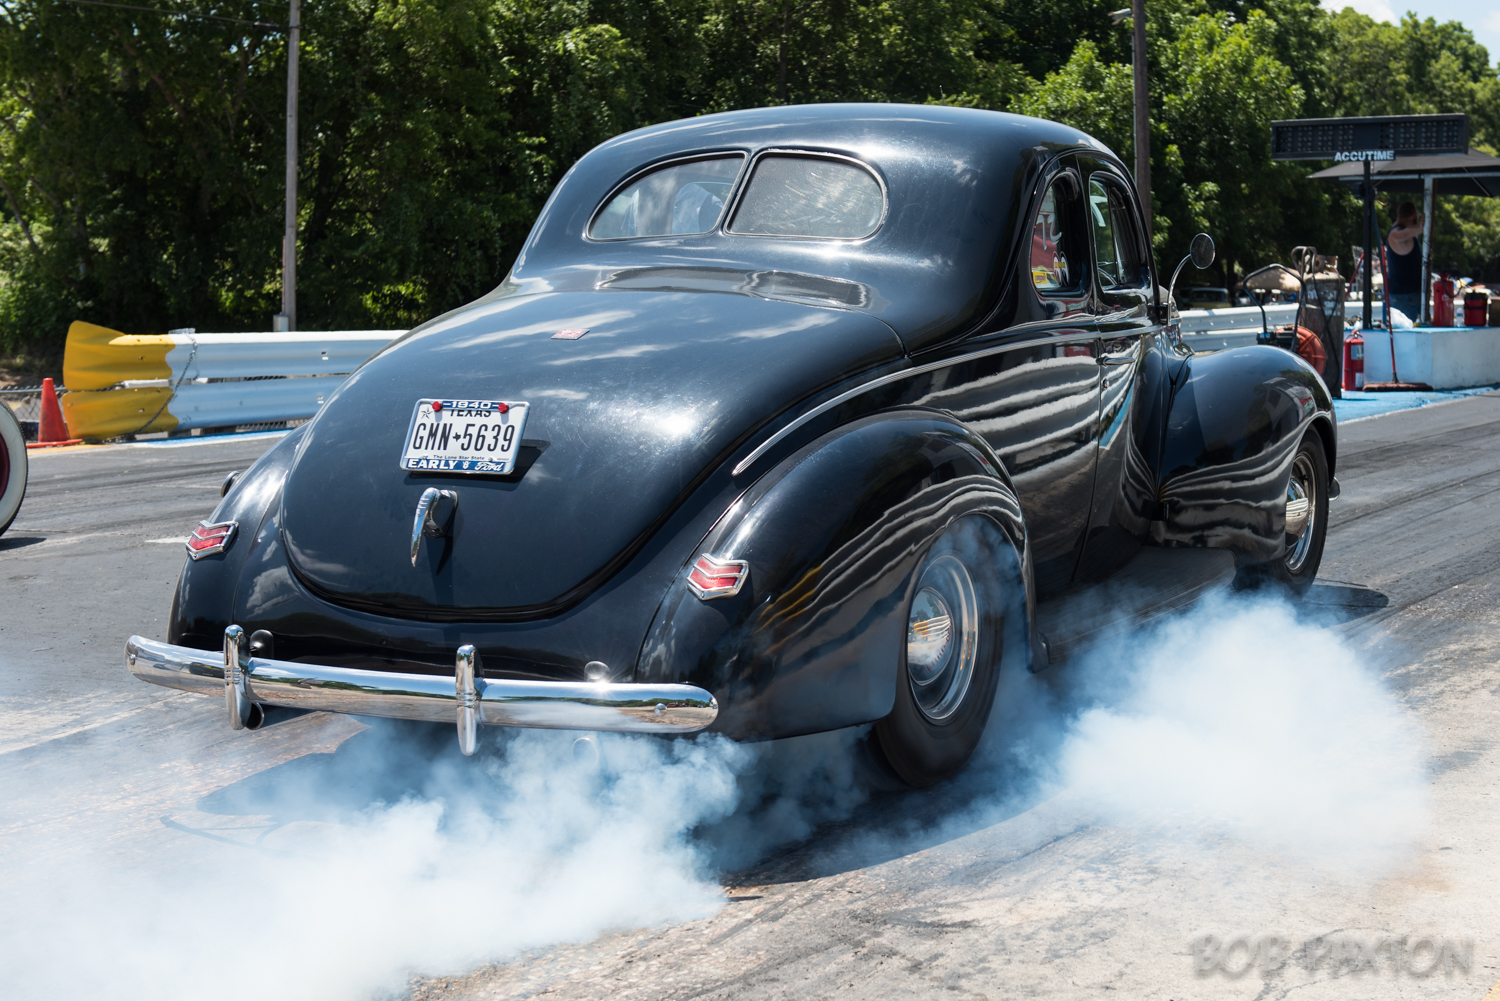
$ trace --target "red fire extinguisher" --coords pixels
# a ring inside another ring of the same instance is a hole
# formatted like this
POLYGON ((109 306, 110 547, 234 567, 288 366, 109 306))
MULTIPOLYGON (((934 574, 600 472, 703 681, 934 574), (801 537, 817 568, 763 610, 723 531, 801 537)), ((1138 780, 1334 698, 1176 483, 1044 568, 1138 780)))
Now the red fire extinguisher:
POLYGON ((1364 342, 1361 335, 1355 334, 1344 339, 1343 379, 1342 390, 1349 391, 1362 389, 1365 381, 1364 370, 1364 342))
POLYGON ((1450 327, 1454 325, 1454 305, 1455 287, 1451 276, 1442 272, 1433 283, 1432 325, 1439 327, 1450 327))

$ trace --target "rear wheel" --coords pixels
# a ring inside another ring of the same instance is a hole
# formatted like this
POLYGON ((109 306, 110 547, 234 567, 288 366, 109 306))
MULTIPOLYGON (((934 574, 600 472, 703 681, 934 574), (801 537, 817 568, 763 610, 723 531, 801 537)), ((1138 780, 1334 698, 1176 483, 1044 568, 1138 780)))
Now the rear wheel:
POLYGON ((982 736, 992 707, 1000 665, 1004 628, 1004 561, 994 545, 1006 545, 988 519, 971 516, 954 523, 932 545, 920 566, 907 608, 907 624, 893 711, 875 725, 876 742, 892 770, 908 785, 929 786, 957 772, 969 759, 982 736))
POLYGON ((13 521, 21 506, 27 484, 28 462, 24 438, 19 425, 8 405, 0 404, 0 534, 4 533, 13 521))

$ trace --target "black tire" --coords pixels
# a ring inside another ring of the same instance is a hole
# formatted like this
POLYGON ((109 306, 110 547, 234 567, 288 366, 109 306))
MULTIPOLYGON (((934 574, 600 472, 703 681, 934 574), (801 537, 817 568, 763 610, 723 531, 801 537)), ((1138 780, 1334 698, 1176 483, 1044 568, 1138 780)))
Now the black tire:
POLYGON ((1309 517, 1306 527, 1299 533, 1287 532, 1285 555, 1269 563, 1255 567, 1260 578, 1278 583, 1299 595, 1305 593, 1312 585, 1318 574, 1327 534, 1330 478, 1321 436, 1314 428, 1305 433, 1294 458, 1287 488, 1288 508, 1302 495, 1307 496, 1309 517))
POLYGON ((0 402, 0 536, 8 529, 19 511, 25 494, 28 472, 28 461, 25 440, 19 425, 9 407, 0 402))
POLYGON ((971 515, 952 524, 935 540, 916 571, 907 601, 908 638, 900 650, 896 697, 892 712, 874 726, 875 744, 892 771, 908 786, 927 787, 955 774, 968 762, 984 733, 995 695, 1004 645, 1005 619, 1013 576, 1014 552, 996 527, 986 518, 971 515), (954 684, 965 663, 963 612, 956 610, 965 602, 960 577, 966 574, 972 584, 974 633, 966 683, 960 693, 954 684), (932 653, 937 642, 918 628, 941 617, 928 591, 935 593, 958 623, 947 636, 943 654, 932 653), (909 663, 909 651, 914 659, 923 644, 923 664, 909 663), (918 624, 914 614, 931 616, 918 624), (951 687, 938 691, 945 678, 951 687))

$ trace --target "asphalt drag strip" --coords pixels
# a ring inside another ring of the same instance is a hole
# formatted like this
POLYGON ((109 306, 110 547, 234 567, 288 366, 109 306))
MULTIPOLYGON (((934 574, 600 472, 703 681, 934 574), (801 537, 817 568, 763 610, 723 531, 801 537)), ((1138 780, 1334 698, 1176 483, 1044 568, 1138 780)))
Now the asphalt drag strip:
MULTIPOLYGON (((605 746, 614 773, 532 792, 531 780, 559 760, 550 744, 519 741, 475 763, 455 759, 450 736, 314 712, 249 733, 228 730, 218 701, 144 685, 127 676, 119 650, 130 632, 161 638, 183 552, 175 542, 213 509, 224 472, 247 466, 269 443, 231 440, 178 449, 112 448, 33 456, 28 500, 0 546, 6 605, 0 613, 0 840, 11 882, 39 877, 63 885, 82 858, 141 882, 140 912, 96 894, 117 935, 188 908, 161 888, 202 878, 238 905, 203 928, 160 928, 153 988, 115 996, 239 996, 193 958, 234 926, 255 956, 247 977, 286 996, 434 998, 1096 996, 1116 990, 1140 997, 1483 997, 1500 974, 1500 878, 1495 859, 1500 612, 1500 395, 1484 395, 1360 421, 1341 429, 1338 499, 1319 584, 1297 608, 1228 606, 1089 665, 1067 664, 1004 689, 986 758, 956 783, 913 794, 884 785, 856 732, 752 752, 710 747, 696 760, 668 760, 633 745, 605 746), (347 879, 277 878, 329 830, 368 831, 375 815, 379 838, 347 879), (461 802, 463 784, 531 813, 428 831, 425 810, 461 802), (389 939, 352 943, 353 909, 387 916, 389 939), (455 938, 488 922, 499 930, 449 952, 427 944, 426 927, 455 938), (1200 744, 1171 744, 1195 713, 1213 718, 1200 744), (1099 694, 1120 696, 1120 712, 1088 715, 1099 694), (1217 680, 1208 688, 1177 672, 1184 663, 1217 680), (555 844, 595 844, 597 854, 556 853, 555 844), (534 827, 535 814, 571 810, 553 826, 534 827), (262 935, 303 946, 269 951, 262 935), (630 835, 594 843, 595 829, 630 835)), ((81 996, 90 983, 72 949, 21 953, 13 937, 0 962, 21 997, 39 969, 55 997, 81 996)), ((97 891, 72 887, 72 922, 97 891)), ((41 928, 55 916, 31 896, 41 928)))

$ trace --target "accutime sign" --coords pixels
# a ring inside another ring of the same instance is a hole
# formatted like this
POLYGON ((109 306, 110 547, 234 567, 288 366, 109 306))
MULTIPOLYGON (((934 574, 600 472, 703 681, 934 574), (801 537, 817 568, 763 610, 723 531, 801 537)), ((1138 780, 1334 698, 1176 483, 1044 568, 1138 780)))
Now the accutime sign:
POLYGON ((1274 160, 1331 160, 1339 162, 1387 161, 1400 156, 1433 155, 1468 152, 1469 124, 1466 114, 1444 114, 1291 120, 1272 122, 1271 153, 1274 160))

